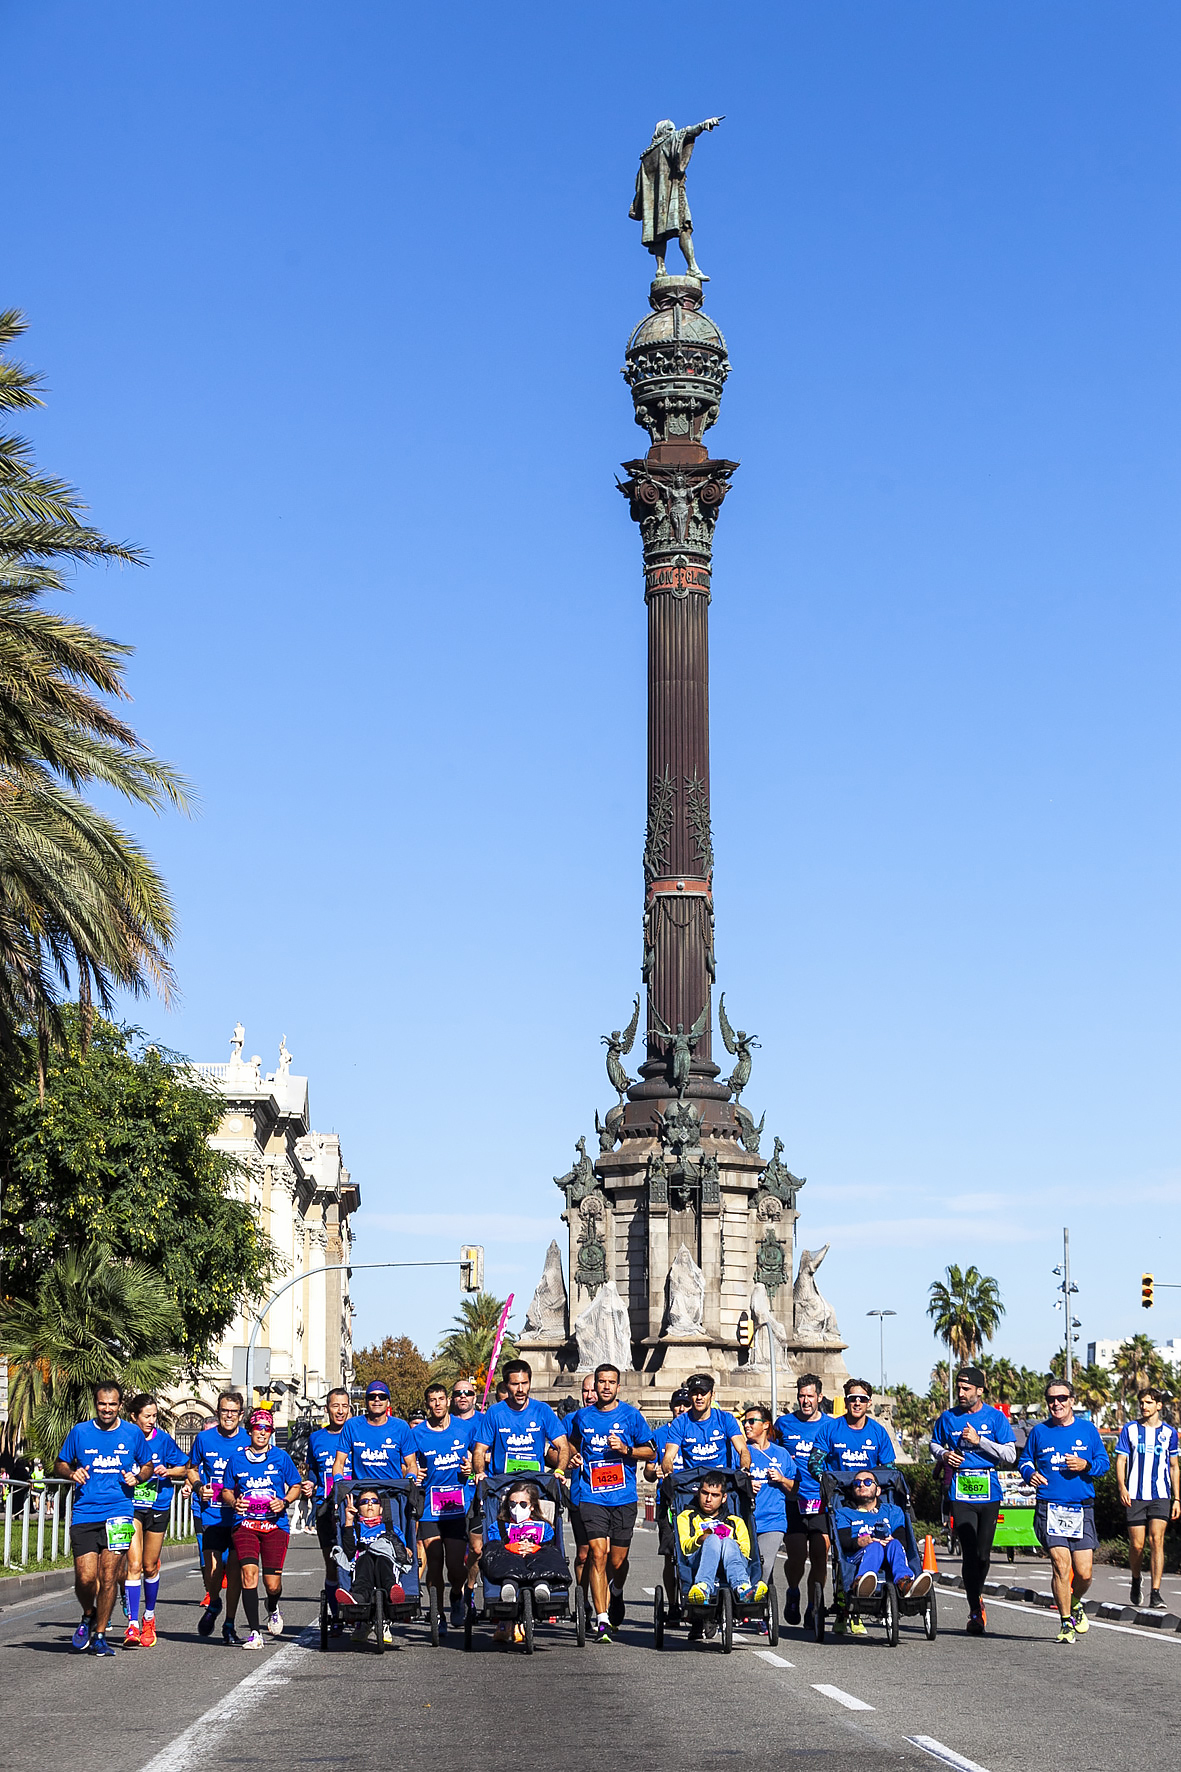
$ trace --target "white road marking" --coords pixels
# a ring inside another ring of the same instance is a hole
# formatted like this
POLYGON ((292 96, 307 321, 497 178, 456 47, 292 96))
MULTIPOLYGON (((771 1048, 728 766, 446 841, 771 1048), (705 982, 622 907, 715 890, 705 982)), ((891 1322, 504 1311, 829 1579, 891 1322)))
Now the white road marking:
POLYGON ((247 1675, 224 1696, 162 1749, 142 1768, 142 1772, 187 1772, 187 1768, 208 1764, 222 1737, 235 1727, 276 1689, 291 1683, 287 1672, 319 1635, 318 1626, 304 1631, 296 1641, 289 1643, 247 1675))
MULTIPOLYGON (((1181 1646, 1181 1633, 1155 1631, 1150 1627, 1125 1626, 1090 1617, 1089 1622, 1090 1628, 1134 1635, 1141 1640, 1151 1640, 1181 1646)), ((985 1610, 994 1607, 1020 1611, 1028 1614, 1044 1610, 1021 1602, 1013 1602, 985 1596, 985 1610)), ((953 1589, 937 1588, 940 1599, 950 1598, 966 1602, 966 1596, 953 1589)), ((1056 1619, 1056 1614, 1045 1611, 1045 1617, 1056 1619)))
POLYGON ((920 1735, 906 1738, 913 1744, 918 1746, 925 1752, 960 1772, 988 1772, 979 1763, 959 1754, 931 1737, 920 1735))
POLYGON ((785 1659, 775 1652, 769 1649, 760 1649, 755 1651, 758 1656, 773 1665, 785 1668, 791 1668, 795 1665, 785 1659))
MULTIPOLYGON (((874 1707, 832 1685, 820 1683, 813 1685, 813 1689, 826 1696, 850 1710, 864 1712, 873 1711, 874 1707)), ((156 1772, 154 1766, 151 1772, 156 1772)))
POLYGON ((657 1591, 654 1587, 646 1587, 642 1590, 649 1596, 654 1597, 657 1591))

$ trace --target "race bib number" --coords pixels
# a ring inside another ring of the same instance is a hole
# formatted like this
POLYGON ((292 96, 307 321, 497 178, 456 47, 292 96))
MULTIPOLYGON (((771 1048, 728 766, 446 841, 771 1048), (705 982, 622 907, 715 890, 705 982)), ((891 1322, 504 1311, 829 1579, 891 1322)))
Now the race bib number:
POLYGON ((429 1508, 436 1518, 446 1515, 456 1515, 464 1512, 464 1497, 462 1488, 437 1486, 429 1490, 429 1508))
POLYGON ((219 1480, 215 1480, 210 1483, 211 1497, 210 1505, 217 1505, 221 1500, 224 1484, 219 1480))
POLYGON ((592 1492, 596 1493, 623 1488, 625 1483, 624 1468, 622 1463, 602 1463, 592 1465, 590 1479, 592 1492))
POLYGON ((989 1473, 985 1471, 960 1469, 955 1473, 954 1492, 954 1499, 964 1503, 974 1503, 987 1502, 991 1491, 991 1482, 989 1473))
POLYGON ((821 1512, 822 1503, 820 1495, 813 1497, 804 1497, 799 1499, 798 1506, 801 1513, 809 1515, 821 1512))
POLYGON ((156 1483, 152 1481, 135 1484, 133 1492, 133 1500, 136 1507, 155 1507, 156 1503, 157 1487, 156 1483))
POLYGON ((513 1474, 524 1472, 531 1473, 539 1473, 541 1469, 540 1463, 536 1459, 508 1457, 505 1464, 506 1473, 513 1474))
POLYGON ((1082 1506, 1078 1504, 1063 1504, 1047 1503, 1046 1528, 1047 1536, 1064 1538, 1070 1540, 1079 1539, 1083 1536, 1084 1514, 1082 1506))
POLYGON ((508 1531, 508 1540, 510 1544, 527 1544, 537 1547, 542 1543, 543 1528, 541 1523, 528 1523, 519 1525, 510 1525, 508 1531))
POLYGON ((118 1517, 107 1520, 106 1525, 107 1549, 114 1551, 125 1551, 132 1545, 134 1534, 134 1520, 130 1517, 118 1517))
POLYGON ((271 1499, 270 1495, 254 1494, 247 1498, 247 1513, 252 1521, 260 1517, 265 1518, 269 1516, 271 1499))

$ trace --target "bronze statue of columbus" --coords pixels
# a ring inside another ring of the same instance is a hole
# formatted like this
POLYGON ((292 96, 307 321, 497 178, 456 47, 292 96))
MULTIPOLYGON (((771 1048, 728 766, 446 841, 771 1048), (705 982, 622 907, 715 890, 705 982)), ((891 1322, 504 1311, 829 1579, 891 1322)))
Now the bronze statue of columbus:
POLYGON ((669 240, 678 237, 689 275, 707 281, 696 262, 692 237, 692 223, 685 187, 686 172, 697 136, 716 128, 724 118, 714 117, 678 131, 670 118, 658 121, 650 145, 641 156, 630 217, 642 223, 642 242, 657 260, 657 276, 666 275, 665 257, 669 240))

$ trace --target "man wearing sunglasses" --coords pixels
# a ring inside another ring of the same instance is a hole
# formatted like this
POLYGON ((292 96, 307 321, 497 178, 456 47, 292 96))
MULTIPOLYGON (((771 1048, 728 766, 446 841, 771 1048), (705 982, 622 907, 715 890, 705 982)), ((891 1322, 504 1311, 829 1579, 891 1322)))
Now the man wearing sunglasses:
MULTIPOLYGON (((477 1387, 474 1378, 464 1377, 453 1382, 449 1411, 454 1420, 471 1423, 473 1443, 484 1421, 477 1409, 477 1387)), ((483 1518, 480 1509, 478 1488, 469 1514, 468 1563, 464 1586, 468 1596, 473 1592, 479 1575, 479 1557, 483 1548, 483 1518)))
POLYGON ((895 1465, 895 1450, 887 1430, 878 1422, 869 1417, 873 1389, 866 1380, 851 1378, 844 1384, 845 1415, 829 1417, 817 1439, 811 1459, 812 1472, 859 1470, 895 1465))
MULTIPOLYGON (((847 1555, 855 1555, 854 1597, 865 1600, 876 1593, 883 1568, 888 1572, 900 1595, 920 1599, 930 1591, 933 1577, 925 1570, 916 1577, 909 1565, 904 1547, 897 1534, 905 1529, 905 1514, 893 1501, 882 1504, 880 1487, 871 1470, 856 1474, 851 1483, 851 1499, 835 1509, 834 1526, 841 1546, 847 1555)), ((850 1628, 857 1634, 866 1634, 863 1625, 859 1631, 855 1621, 850 1628)))
POLYGON ((343 1429, 351 1414, 349 1392, 341 1386, 329 1390, 326 1401, 327 1423, 310 1434, 302 1492, 314 1505, 317 1536, 325 1567, 324 1593, 332 1617, 334 1634, 339 1628, 339 1605, 336 1598, 337 1572, 334 1554, 336 1543, 336 1525, 330 1499, 333 1482, 333 1468, 343 1429))
POLYGON ((1019 1462, 1020 1471, 1036 1490, 1034 1531, 1049 1553, 1052 1565, 1052 1585, 1060 1616, 1059 1643, 1072 1644, 1089 1628, 1082 1600, 1092 1580, 1093 1551, 1098 1544, 1094 1520, 1094 1478, 1109 1470, 1109 1458, 1093 1422, 1075 1421, 1073 1388, 1063 1379, 1052 1379, 1044 1391, 1049 1418, 1033 1427, 1019 1462))

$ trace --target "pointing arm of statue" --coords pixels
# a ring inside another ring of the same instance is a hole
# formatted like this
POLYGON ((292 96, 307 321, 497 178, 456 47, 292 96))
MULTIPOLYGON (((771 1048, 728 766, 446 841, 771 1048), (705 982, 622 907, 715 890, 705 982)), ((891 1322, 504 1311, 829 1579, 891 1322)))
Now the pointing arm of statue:
POLYGON ((696 125, 691 126, 684 131, 687 138, 694 139, 702 133, 712 131, 724 120, 724 115, 710 118, 696 125))

